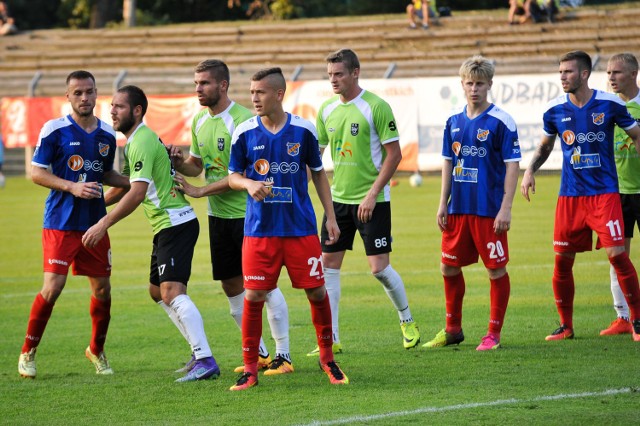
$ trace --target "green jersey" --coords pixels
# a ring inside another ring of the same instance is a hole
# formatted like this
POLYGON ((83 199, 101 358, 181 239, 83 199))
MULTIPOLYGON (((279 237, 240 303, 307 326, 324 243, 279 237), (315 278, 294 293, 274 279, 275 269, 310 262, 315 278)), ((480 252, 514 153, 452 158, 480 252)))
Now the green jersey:
MULTIPOLYGON (((226 110, 214 116, 210 115, 209 110, 205 109, 201 111, 194 117, 191 128, 192 136, 192 143, 190 149, 190 155, 201 160, 204 168, 207 184, 218 181, 228 176, 228 168, 232 135, 236 127, 241 123, 252 117, 252 112, 233 101, 226 110)), ((230 190, 224 193, 208 197, 208 215, 226 219, 245 218, 247 192, 230 190)))
MULTIPOLYGON (((356 98, 346 103, 342 103, 338 95, 331 98, 322 104, 317 116, 317 129, 320 148, 329 147, 334 167, 334 176, 331 188, 333 200, 345 204, 359 204, 371 188, 379 173, 386 155, 384 144, 399 141, 399 135, 391 107, 383 100, 373 93, 363 90, 356 98)), ((390 188, 388 182, 377 197, 377 201, 390 201, 390 188)))
MULTIPOLYGON (((624 130, 616 126, 614 136, 614 151, 616 166, 618 174, 619 192, 623 194, 636 194, 640 193, 640 159, 633 140, 628 136, 624 130)), ((640 92, 635 98, 626 103, 627 110, 640 124, 640 92)))
POLYGON ((144 124, 140 124, 129 138, 124 149, 124 156, 125 162, 122 174, 129 176, 131 182, 143 181, 148 183, 147 193, 142 203, 145 213, 155 234, 162 230, 187 222, 196 218, 195 212, 182 193, 174 189, 174 170, 167 149, 157 135, 144 124))

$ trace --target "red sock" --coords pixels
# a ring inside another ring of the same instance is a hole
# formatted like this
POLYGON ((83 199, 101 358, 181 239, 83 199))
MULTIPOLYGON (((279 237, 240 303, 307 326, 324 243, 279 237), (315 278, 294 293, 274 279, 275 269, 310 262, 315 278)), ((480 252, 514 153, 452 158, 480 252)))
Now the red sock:
POLYGON ((465 281, 462 271, 460 274, 453 276, 443 276, 444 280, 446 307, 446 325, 445 332, 452 334, 456 334, 461 331, 462 307, 465 290, 465 281))
POLYGON ((332 336, 332 322, 330 306, 328 295, 325 295, 324 299, 320 301, 315 301, 309 300, 311 309, 311 315, 313 324, 316 330, 317 338, 319 349, 320 363, 325 364, 334 360, 332 348, 333 343, 332 336))
POLYGON ((110 320, 110 316, 111 298, 104 300, 97 299, 92 295, 90 305, 90 314, 92 321, 92 335, 90 345, 90 349, 93 354, 98 355, 103 352, 110 320))
POLYGON ((555 254, 555 264, 552 282, 555 301, 560 318, 561 324, 573 330, 572 316, 573 312, 573 305, 575 290, 574 280, 572 270, 575 258, 555 254))
POLYGON ((262 312, 265 301, 252 302, 245 298, 244 303, 244 309, 242 317, 242 339, 243 359, 245 367, 245 371, 253 374, 257 377, 257 370, 259 343, 262 332, 262 312))
POLYGON ((491 284, 490 291, 490 317, 488 331, 499 338, 507 308, 510 295, 510 279, 508 273, 505 273, 501 278, 489 280, 491 284))
POLYGON ((640 290, 637 272, 636 271, 626 252, 625 252, 609 259, 617 274, 619 283, 630 309, 632 320, 640 319, 640 290))
POLYGON ((40 292, 39 294, 38 292, 32 305, 25 340, 22 349, 22 353, 28 352, 33 348, 37 347, 41 339, 55 304, 50 303, 44 299, 40 292))

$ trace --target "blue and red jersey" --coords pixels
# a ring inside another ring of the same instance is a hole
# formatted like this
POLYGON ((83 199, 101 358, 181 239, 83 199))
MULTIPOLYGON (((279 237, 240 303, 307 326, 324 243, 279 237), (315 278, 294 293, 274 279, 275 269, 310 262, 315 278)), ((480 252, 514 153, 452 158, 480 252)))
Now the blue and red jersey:
POLYGON ((491 104, 483 113, 471 120, 467 115, 465 106, 456 110, 448 119, 444 130, 442 156, 447 160, 452 160, 451 192, 448 207, 448 214, 467 214, 494 218, 499 211, 503 199, 506 170, 506 162, 518 162, 521 158, 517 127, 512 117, 507 113, 496 106, 491 104))
POLYGON ((581 109, 571 102, 567 93, 549 102, 543 116, 543 128, 547 136, 559 135, 563 157, 562 175, 559 196, 584 196, 618 192, 618 181, 614 155, 614 124, 627 131, 638 124, 626 109, 625 103, 616 96, 599 90, 593 90, 593 96, 581 109))
MULTIPOLYGON (((116 135, 112 127, 100 120, 96 129, 89 134, 83 129, 69 116, 48 121, 41 130, 38 143, 31 164, 35 166, 45 168, 50 167, 53 174, 63 179, 75 182, 95 182, 102 183, 104 173, 112 170, 116 149, 116 135)), ((51 190, 45 204, 44 221, 43 227, 47 229, 62 230, 84 231, 100 220, 106 213, 104 197, 92 199, 81 199, 68 192, 51 190)))
POLYGON ((295 237, 317 234, 317 223, 311 200, 308 194, 307 165, 312 170, 317 171, 323 168, 315 127, 309 121, 287 113, 287 123, 276 135, 265 129, 259 117, 255 116, 239 125, 233 135, 229 168, 229 172, 246 173, 246 177, 253 180, 270 182, 272 186, 271 195, 259 203, 248 195, 245 223, 245 236, 260 237, 295 237))

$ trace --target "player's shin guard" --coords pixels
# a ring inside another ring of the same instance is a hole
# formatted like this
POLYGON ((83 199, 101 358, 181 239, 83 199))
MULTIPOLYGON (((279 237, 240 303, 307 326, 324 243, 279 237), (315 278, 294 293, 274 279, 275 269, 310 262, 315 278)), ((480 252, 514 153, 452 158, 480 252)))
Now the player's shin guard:
POLYGON ((332 337, 332 328, 330 302, 327 294, 324 299, 319 301, 314 301, 309 299, 311 310, 311 315, 313 324, 316 330, 317 340, 319 351, 320 363, 325 364, 334 360, 332 349, 333 342, 332 337))
POLYGON ((502 328, 507 308, 510 295, 510 279, 508 273, 505 273, 502 277, 490 280, 491 285, 490 292, 490 317, 488 331, 499 337, 502 328))
POLYGON ((609 259, 616 271, 619 283, 631 312, 631 316, 632 320, 640 319, 640 290, 637 272, 629 258, 627 253, 624 252, 609 259))
POLYGON ((265 301, 250 301, 245 298, 243 315, 242 320, 242 340, 243 360, 245 367, 245 371, 257 376, 258 351, 259 343, 262 333, 262 312, 265 301))
POLYGON ((375 278, 378 279, 383 286, 389 298, 398 312, 401 321, 412 321, 411 310, 410 312, 408 301, 404 284, 399 274, 389 264, 386 268, 379 272, 374 274, 375 278))
POLYGON ((452 334, 456 334, 460 332, 461 328, 463 299, 465 294, 465 280, 462 272, 453 276, 443 276, 444 281, 446 312, 446 323, 445 332, 452 334))
POLYGON ((111 298, 104 300, 98 299, 92 296, 90 304, 90 314, 92 321, 92 335, 90 343, 90 349, 93 354, 99 354, 103 352, 110 320, 110 316, 111 298))
POLYGON ((22 349, 22 353, 28 352, 33 348, 37 347, 41 339, 51 315, 54 305, 53 303, 49 303, 39 292, 35 298, 31 309, 25 340, 22 349))
POLYGON ((573 329, 572 319, 573 311, 573 305, 575 290, 574 280, 572 270, 574 262, 574 258, 557 254, 555 255, 555 264, 552 282, 556 306, 560 317, 560 323, 568 328, 573 329))
POLYGON ((169 305, 174 311, 179 322, 183 325, 186 337, 189 344, 196 359, 200 359, 213 356, 204 330, 204 326, 201 314, 196 306, 187 294, 180 294, 173 299, 169 305))
POLYGON ((289 324, 288 307, 284 296, 278 287, 267 294, 265 303, 267 312, 267 317, 271 331, 272 336, 276 343, 276 353, 283 354, 287 354, 290 352, 289 335, 289 324))

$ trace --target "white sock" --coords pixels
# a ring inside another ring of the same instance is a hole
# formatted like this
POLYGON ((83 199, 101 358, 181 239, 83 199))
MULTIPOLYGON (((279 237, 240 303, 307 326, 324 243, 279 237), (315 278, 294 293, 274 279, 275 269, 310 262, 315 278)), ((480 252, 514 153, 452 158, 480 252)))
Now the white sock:
POLYGON ((290 353, 288 307, 284 296, 278 287, 267 294, 265 303, 267 312, 267 316, 272 336, 276 344, 276 354, 286 354, 290 362, 289 351, 290 353))
POLYGON ((175 313, 178 320, 183 326, 185 333, 185 337, 190 345, 193 353, 196 359, 201 359, 211 357, 212 353, 208 343, 204 328, 203 321, 200 313, 196 306, 186 294, 181 294, 174 298, 171 302, 169 306, 175 313))
POLYGON ((167 305, 161 300, 160 301, 156 303, 163 308, 171 320, 178 329, 184 338, 188 341, 188 340, 185 329, 178 319, 175 312, 167 305))
POLYGON ((409 307, 404 284, 399 274, 389 264, 385 269, 373 275, 382 283, 382 284, 389 298, 398 312, 399 316, 401 322, 409 322, 413 321, 409 307))
MULTIPOLYGON (((240 330, 242 329, 242 315, 244 308, 244 302, 245 290, 243 292, 237 295, 232 297, 228 297, 228 300, 230 308, 230 313, 235 322, 240 330)), ((261 337, 259 347, 259 355, 265 358, 269 356, 269 352, 262 338, 261 337)))
POLYGON ((323 273, 324 271, 325 286, 329 298, 332 320, 333 342, 338 343, 340 342, 339 333, 339 303, 341 295, 340 269, 324 268, 323 273))
POLYGON ((616 311, 618 317, 623 318, 629 319, 630 315, 629 308, 619 284, 618 280, 617 275, 613 266, 611 264, 610 268, 611 286, 611 291, 613 298, 614 308, 616 311))

